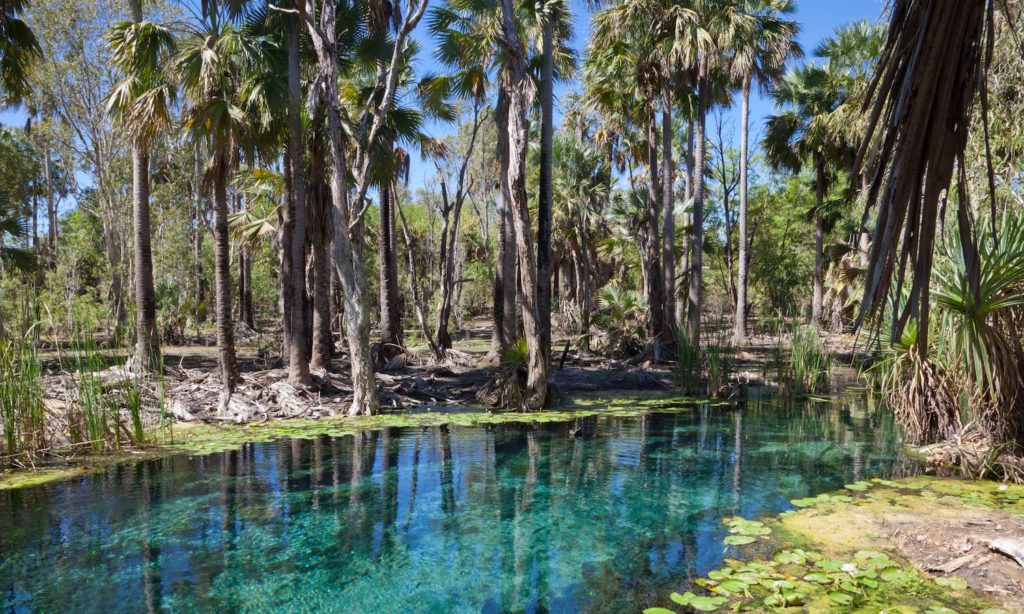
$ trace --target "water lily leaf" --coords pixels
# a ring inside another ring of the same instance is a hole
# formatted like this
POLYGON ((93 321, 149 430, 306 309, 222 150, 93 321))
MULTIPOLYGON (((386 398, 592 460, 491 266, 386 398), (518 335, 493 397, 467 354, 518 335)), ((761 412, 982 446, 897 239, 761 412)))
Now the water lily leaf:
POLYGON ((687 592, 681 595, 678 593, 674 592, 670 594, 670 599, 674 602, 680 605, 686 606, 690 604, 691 599, 696 596, 691 592, 687 592))
POLYGON ((727 567, 722 569, 712 571, 708 573, 708 577, 713 580, 719 581, 724 579, 732 574, 733 570, 727 567))
POLYGON ((730 593, 736 594, 745 592, 748 588, 748 584, 736 579, 730 579, 722 582, 718 588, 727 592, 730 593))
POLYGON ((931 606, 926 612, 926 614, 957 614, 959 613, 955 610, 941 606, 931 606))
POLYGON ((676 614, 674 611, 666 608, 656 607, 648 608, 643 610, 643 614, 676 614))
POLYGON ((853 603, 853 597, 846 593, 838 591, 831 591, 827 593, 828 598, 834 602, 840 605, 849 605, 853 603))
POLYGON ((751 536, 745 535, 731 535, 724 538, 724 543, 728 545, 744 545, 749 544, 756 541, 756 538, 751 536))
POLYGON ((804 564, 807 560, 805 553, 800 550, 782 550, 775 553, 773 559, 780 564, 804 564))
POLYGON ((828 584, 833 581, 831 577, 826 574, 817 572, 806 574, 803 579, 808 582, 812 582, 822 584, 828 584))
POLYGON ((859 481, 854 483, 845 485, 844 488, 849 490, 858 491, 865 491, 873 485, 869 482, 865 481, 859 481))
POLYGON ((879 573, 879 577, 886 582, 894 582, 903 578, 904 574, 898 567, 885 567, 879 573))
POLYGON ((728 602, 728 599, 721 597, 696 596, 690 600, 689 606, 699 611, 710 612, 715 611, 722 605, 728 602))
POLYGON ((941 586, 944 586, 956 590, 963 590, 967 588, 967 582, 959 577, 950 576, 948 577, 939 577, 935 578, 935 582, 941 586))

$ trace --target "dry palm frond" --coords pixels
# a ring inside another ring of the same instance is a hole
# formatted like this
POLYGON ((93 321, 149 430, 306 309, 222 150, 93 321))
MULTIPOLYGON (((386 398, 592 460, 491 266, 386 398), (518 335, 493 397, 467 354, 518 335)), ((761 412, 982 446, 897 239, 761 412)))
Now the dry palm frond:
MULTIPOLYGON (((928 348, 929 286, 937 226, 942 201, 951 184, 955 165, 965 151, 976 94, 980 90, 985 103, 983 76, 991 58, 993 42, 993 0, 962 2, 935 0, 894 0, 888 37, 865 101, 870 110, 867 134, 857 160, 871 178, 865 214, 877 205, 877 222, 869 259, 869 268, 863 305, 857 323, 881 311, 895 279, 897 295, 903 286, 908 262, 912 268, 912 285, 904 308, 894 313, 894 338, 898 340, 911 316, 919 320, 918 348, 923 361, 928 348)), ((967 198, 958 198, 958 220, 966 254, 973 247, 967 198)))
POLYGON ((913 334, 908 334, 896 348, 873 368, 880 374, 880 387, 909 443, 916 445, 949 439, 962 431, 957 391, 959 387, 952 373, 920 354, 913 334))

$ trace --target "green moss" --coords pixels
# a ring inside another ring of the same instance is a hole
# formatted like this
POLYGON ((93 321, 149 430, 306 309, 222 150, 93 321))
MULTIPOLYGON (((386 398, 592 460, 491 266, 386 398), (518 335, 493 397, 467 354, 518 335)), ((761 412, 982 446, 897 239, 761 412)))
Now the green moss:
POLYGON ((48 483, 72 478, 87 472, 86 467, 76 466, 78 467, 59 468, 29 469, 0 473, 0 490, 5 490, 36 486, 48 483))
MULTIPOLYGON (((875 479, 847 485, 846 491, 793 501, 799 508, 760 523, 738 519, 725 519, 733 535, 748 533, 762 538, 729 541, 734 553, 744 555, 745 560, 726 559, 726 565, 696 582, 709 595, 726 601, 700 602, 709 611, 729 608, 734 610, 824 612, 840 611, 863 612, 917 612, 928 614, 963 611, 1002 612, 989 597, 970 590, 965 581, 954 576, 933 577, 919 571, 896 553, 888 539, 876 531, 878 519, 960 519, 982 514, 989 509, 1024 515, 1024 487, 984 481, 968 482, 930 477, 922 477, 893 481, 875 479)), ((674 593, 660 612, 674 611, 672 603, 696 609, 692 592, 682 596, 674 593)))

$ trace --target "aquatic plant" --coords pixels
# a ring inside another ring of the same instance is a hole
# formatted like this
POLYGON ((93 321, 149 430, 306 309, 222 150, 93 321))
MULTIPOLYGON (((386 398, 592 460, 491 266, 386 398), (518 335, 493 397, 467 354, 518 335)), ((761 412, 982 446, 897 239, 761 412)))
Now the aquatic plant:
POLYGON ((0 338, 0 390, 0 424, 3 430, 0 451, 3 461, 0 466, 12 463, 19 455, 31 453, 47 446, 46 417, 40 380, 41 369, 31 331, 22 338, 0 338))
POLYGON ((796 326, 792 332, 790 342, 790 366, 789 385, 791 393, 800 394, 812 394, 829 391, 833 362, 833 357, 827 346, 820 338, 816 330, 809 326, 796 326))

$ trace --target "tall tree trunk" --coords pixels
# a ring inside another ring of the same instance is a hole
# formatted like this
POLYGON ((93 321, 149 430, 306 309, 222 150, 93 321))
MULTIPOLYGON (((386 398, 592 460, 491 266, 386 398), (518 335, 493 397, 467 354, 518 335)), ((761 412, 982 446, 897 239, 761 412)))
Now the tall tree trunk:
POLYGON ((234 342, 232 310, 230 260, 230 244, 228 232, 228 217, 227 188, 230 152, 223 144, 215 144, 216 153, 221 159, 213 165, 216 169, 213 190, 214 220, 214 246, 217 329, 217 341, 221 382, 221 392, 218 412, 225 414, 236 384, 237 374, 237 367, 234 342))
POLYGON ((739 269, 733 339, 734 345, 740 347, 746 345, 746 325, 748 262, 748 245, 747 226, 748 206, 749 106, 751 79, 749 75, 744 78, 742 86, 741 119, 740 183, 738 256, 739 260, 739 269))
POLYGON ((550 355, 552 338, 551 321, 552 293, 552 250, 551 243, 552 221, 552 202, 553 106, 553 17, 549 15, 544 20, 542 31, 542 56, 540 85, 539 89, 541 118, 540 135, 540 157, 538 205, 537 256, 537 305, 539 318, 541 351, 546 355, 550 355))
POLYGON ((56 264, 57 220, 57 206, 55 196, 55 190, 51 157, 51 151, 49 145, 47 144, 44 151, 44 173, 46 185, 47 215, 48 227, 47 231, 48 235, 47 243, 48 255, 48 267, 53 268, 56 264))
POLYGON ((525 52, 519 32, 512 0, 501 0, 503 37, 507 59, 501 87, 507 88, 509 105, 508 124, 509 165, 507 175, 504 179, 508 184, 513 211, 512 217, 516 233, 516 249, 518 258, 524 329, 528 349, 527 390, 526 406, 539 409, 547 403, 550 357, 543 345, 537 293, 537 274, 526 190, 526 153, 528 145, 528 126, 527 115, 531 102, 528 94, 529 88, 525 52))
MULTIPOLYGON (((692 118, 688 121, 686 158, 685 169, 686 175, 684 196, 688 205, 693 197, 694 135, 695 124, 692 118)), ((675 317, 677 331, 687 330, 688 289, 681 281, 675 285, 676 298, 675 317)), ((689 278, 691 253, 690 230, 684 233, 679 270, 689 278)), ((683 221, 684 227, 690 226, 691 214, 683 214, 683 221)))
MULTIPOLYGON (((153 274, 153 262, 151 241, 149 155, 144 143, 135 142, 132 147, 134 243, 134 264, 136 315, 136 331, 135 368, 140 372, 158 369, 160 360, 159 335, 156 323, 156 305, 153 274)), ((130 0, 131 21, 137 25, 143 20, 141 0, 130 0)))
POLYGON ((664 342, 664 280, 661 268, 661 257, 662 249, 659 230, 660 224, 661 186, 659 182, 657 144, 658 138, 656 112, 653 108, 649 111, 647 136, 648 140, 648 166, 649 178, 645 225, 643 236, 644 259, 646 263, 646 296, 649 314, 648 323, 648 335, 654 343, 654 352, 655 360, 659 360, 661 346, 664 342))
POLYGON ((288 18, 288 82, 289 92, 288 115, 288 153, 291 163, 291 203, 285 210, 294 217, 285 220, 286 234, 290 228, 290 240, 282 265, 287 264, 285 277, 291 288, 290 300, 291 337, 289 341, 288 361, 289 383, 303 386, 310 385, 306 306, 305 263, 307 225, 306 202, 305 159, 301 120, 301 94, 299 44, 299 24, 297 18, 288 18))
POLYGON ((824 232, 822 212, 824 201, 826 182, 824 160, 819 156, 815 159, 816 181, 815 235, 815 260, 813 282, 813 289, 811 323, 816 329, 821 325, 823 289, 823 246, 824 232))
POLYGON ((460 194, 456 195, 455 204, 450 204, 445 183, 441 186, 444 204, 444 214, 442 224, 439 253, 440 273, 440 291, 438 301, 434 337, 440 350, 451 349, 452 345, 449 328, 449 322, 451 313, 454 288, 454 280, 456 249, 458 231, 460 224, 462 199, 460 194))
POLYGON ((402 352, 403 343, 401 314, 399 310, 399 291, 396 246, 395 242, 393 201, 390 185, 380 187, 379 223, 380 319, 380 356, 382 364, 392 357, 402 352))
POLYGON ((308 0, 303 0, 303 9, 309 19, 308 26, 318 59, 318 68, 324 83, 328 84, 327 101, 328 134, 331 154, 331 192, 335 226, 334 243, 336 265, 344 296, 345 333, 347 338, 352 373, 353 399, 348 415, 376 414, 379 409, 379 401, 370 349, 369 311, 363 255, 361 220, 351 225, 348 195, 348 167, 345 149, 347 138, 343 128, 340 103, 337 89, 339 78, 337 51, 335 41, 335 6, 326 2, 320 9, 320 24, 315 26, 310 10, 311 6, 308 0))
MULTIPOLYGON (((509 275, 506 254, 509 248, 506 242, 506 209, 510 206, 505 194, 505 181, 500 181, 502 186, 497 215, 497 223, 495 257, 495 275, 493 287, 492 317, 493 323, 491 341, 490 356, 500 358, 508 348, 508 337, 506 333, 505 306, 506 276, 509 275)), ((507 98, 503 89, 499 91, 495 111, 497 130, 496 158, 499 162, 500 171, 503 177, 507 172, 507 137, 505 136, 507 128, 507 98)))
POLYGON ((135 241, 134 258, 134 266, 136 309, 136 329, 137 335, 134 366, 139 372, 143 372, 158 369, 160 360, 159 334, 156 323, 156 304, 154 287, 149 198, 149 158, 143 145, 136 143, 132 150, 134 234, 135 241))
POLYGON ((508 135, 509 104, 507 92, 502 88, 499 92, 496 112, 498 157, 500 172, 500 186, 502 202, 502 217, 500 225, 502 236, 501 259, 503 270, 503 339, 505 348, 515 343, 521 335, 519 323, 520 306, 519 287, 519 270, 516 246, 516 230, 513 218, 516 214, 515 205, 507 178, 510 164, 510 155, 508 135))
MULTIPOLYGON (((312 242, 313 286, 313 312, 311 338, 310 369, 327 369, 335 350, 332 328, 336 316, 333 297, 336 286, 334 271, 330 258, 333 218, 330 199, 330 190, 325 175, 327 168, 322 131, 318 129, 314 134, 311 147, 312 179, 308 192, 312 242)), ((316 126, 323 126, 323 116, 318 114, 313 121, 316 126)))
POLYGON ((687 311, 687 332, 690 343, 696 345, 700 340, 703 294, 702 282, 704 218, 704 176, 706 168, 706 106, 708 82, 704 78, 699 87, 695 129, 693 184, 693 237, 690 260, 689 293, 687 311))
POLYGON ((442 353, 434 339, 427 324, 425 312, 419 291, 420 287, 418 277, 414 245, 405 217, 400 205, 396 200, 395 205, 401 225, 410 275, 410 284, 414 309, 420 331, 432 354, 436 357, 440 357, 442 353))
POLYGON ((675 306, 676 273, 674 248, 675 244, 675 221, 674 190, 675 168, 673 159, 672 142, 673 129, 671 93, 666 86, 663 96, 662 127, 662 261, 664 308, 663 313, 664 322, 662 335, 664 343, 671 343, 673 335, 675 306))
POLYGON ((204 195, 202 185, 202 163, 200 153, 200 146, 197 140, 195 151, 194 185, 192 243, 193 282, 197 311, 201 314, 205 314, 205 308, 200 309, 200 305, 204 304, 206 300, 205 291, 205 284, 203 279, 202 248, 203 233, 202 231, 204 195))
POLYGON ((328 241, 319 240, 314 242, 312 250, 312 261, 314 270, 312 346, 310 369, 326 369, 334 350, 331 328, 331 309, 330 302, 331 268, 328 256, 328 241))

